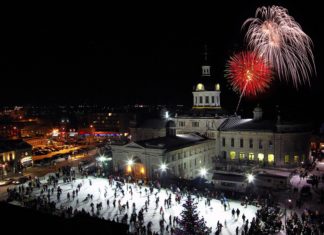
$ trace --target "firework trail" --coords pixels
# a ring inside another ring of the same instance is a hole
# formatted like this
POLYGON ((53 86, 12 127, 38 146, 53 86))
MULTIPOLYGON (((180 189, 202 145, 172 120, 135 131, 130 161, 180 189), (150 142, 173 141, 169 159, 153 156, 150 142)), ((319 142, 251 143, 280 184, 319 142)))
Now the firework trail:
POLYGON ((272 73, 270 67, 266 64, 265 60, 254 52, 246 51, 248 52, 242 52, 235 54, 230 59, 227 63, 226 67, 225 74, 232 86, 233 90, 241 94, 236 110, 236 113, 243 95, 249 96, 250 95, 256 95, 259 93, 264 92, 266 88, 268 88, 270 83, 272 79, 272 73))
POLYGON ((277 73, 279 79, 292 80, 293 84, 297 89, 299 85, 306 83, 310 84, 309 78, 313 72, 316 73, 314 58, 312 51, 312 39, 302 31, 301 27, 288 13, 287 9, 279 6, 273 6, 271 7, 261 7, 256 10, 255 18, 250 18, 245 21, 242 27, 243 28, 247 27, 245 38, 249 48, 264 58, 273 68, 277 73))

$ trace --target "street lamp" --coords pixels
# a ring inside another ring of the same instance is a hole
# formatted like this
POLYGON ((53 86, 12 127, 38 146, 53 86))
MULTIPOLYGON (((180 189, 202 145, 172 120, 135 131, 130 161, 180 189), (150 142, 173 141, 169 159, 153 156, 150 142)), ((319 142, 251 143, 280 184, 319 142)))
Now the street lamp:
POLYGON ((160 165, 160 169, 163 173, 164 172, 167 170, 167 165, 163 163, 160 165))
MULTIPOLYGON (((287 217, 286 219, 287 215, 287 206, 285 202, 285 227, 286 229, 287 219, 287 217)), ((289 207, 290 207, 292 200, 290 198, 288 199, 289 207)))
POLYGON ((132 166, 134 163, 135 162, 131 159, 127 161, 127 165, 130 166, 132 166))
POLYGON ((128 160, 127 161, 127 172, 130 173, 132 172, 132 167, 134 163, 135 162, 131 159, 130 159, 128 160))
POLYGON ((204 178, 207 174, 207 170, 205 168, 201 168, 200 171, 200 175, 204 178))
POLYGON ((98 159, 98 161, 103 162, 109 160, 104 156, 100 156, 98 159))
POLYGON ((254 181, 255 177, 255 176, 251 174, 247 174, 247 179, 249 183, 252 183, 254 181))

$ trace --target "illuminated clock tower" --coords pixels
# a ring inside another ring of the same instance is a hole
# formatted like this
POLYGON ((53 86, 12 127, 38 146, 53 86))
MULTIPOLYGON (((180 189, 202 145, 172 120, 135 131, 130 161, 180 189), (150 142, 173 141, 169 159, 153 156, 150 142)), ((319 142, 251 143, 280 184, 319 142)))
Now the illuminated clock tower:
POLYGON ((220 86, 211 75, 211 67, 208 63, 207 58, 208 53, 207 52, 207 47, 205 44, 204 61, 204 62, 202 66, 202 72, 200 81, 195 85, 193 93, 193 109, 219 109, 221 108, 220 99, 220 86))

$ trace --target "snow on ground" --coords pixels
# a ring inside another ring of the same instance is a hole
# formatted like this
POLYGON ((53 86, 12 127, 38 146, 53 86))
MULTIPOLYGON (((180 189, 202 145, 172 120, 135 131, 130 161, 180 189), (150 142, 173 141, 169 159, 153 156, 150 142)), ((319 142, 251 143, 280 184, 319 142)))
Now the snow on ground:
MULTIPOLYGON (((51 201, 53 200, 57 203, 55 207, 60 208, 61 204, 65 207, 72 206, 74 211, 75 207, 80 211, 83 207, 86 211, 91 212, 90 202, 93 202, 96 209, 96 203, 102 202, 103 208, 99 216, 107 219, 114 220, 117 216, 121 222, 121 220, 125 213, 128 213, 128 222, 132 212, 132 207, 133 201, 136 205, 136 214, 144 206, 148 196, 145 193, 145 188, 149 191, 149 187, 142 187, 141 194, 139 187, 134 184, 125 184, 123 187, 125 194, 124 198, 121 192, 117 189, 116 206, 114 209, 113 205, 114 195, 116 184, 114 184, 110 187, 107 179, 90 177, 82 179, 76 179, 76 181, 72 183, 65 183, 61 180, 59 180, 59 185, 62 189, 61 200, 57 202, 56 189, 51 197, 51 201), (120 213, 118 207, 118 200, 121 200, 121 205, 129 203, 129 209, 120 213), (79 183, 83 183, 78 196, 72 199, 72 191, 76 189, 79 183), (89 194, 93 194, 93 200, 83 201, 87 196, 89 194), (133 197, 127 189, 125 188, 131 186, 133 190, 133 197), (70 200, 67 199, 67 193, 69 192, 71 196, 70 200), (110 207, 107 207, 107 198, 110 201, 110 207), (107 190, 107 197, 104 197, 105 189, 107 190), (93 185, 90 185, 89 179, 91 179, 93 185), (79 202, 77 206, 76 202, 78 197, 79 202)), ((219 200, 213 199, 212 198, 210 206, 205 206, 205 198, 200 198, 198 205, 199 216, 203 216, 206 221, 208 227, 212 227, 213 234, 215 233, 218 221, 223 224, 222 234, 235 234, 235 230, 238 225, 241 232, 241 229, 243 222, 242 218, 243 212, 250 223, 255 215, 257 208, 250 205, 246 208, 242 206, 239 201, 235 201, 229 200, 230 206, 225 212, 223 206, 219 200), (231 212, 234 207, 235 211, 238 207, 241 213, 239 218, 233 218, 231 212), (225 219, 227 223, 227 227, 224 226, 225 219)), ((181 198, 181 203, 179 204, 175 202, 175 194, 172 192, 172 205, 169 209, 164 207, 164 199, 167 199, 171 191, 163 189, 157 195, 159 198, 159 205, 156 209, 155 196, 157 189, 154 189, 153 193, 150 197, 150 203, 148 207, 148 212, 144 212, 144 223, 146 226, 149 221, 152 221, 152 231, 160 231, 159 226, 159 221, 162 217, 160 214, 160 207, 163 206, 164 213, 164 217, 166 221, 165 228, 169 221, 169 216, 172 215, 172 221, 174 216, 179 216, 183 209, 182 205, 183 205, 187 197, 181 198)), ((37 196, 40 195, 40 189, 34 188, 33 195, 37 196)), ((170 234, 166 232, 163 234, 170 234)), ((198 200, 195 196, 196 201, 198 200)))

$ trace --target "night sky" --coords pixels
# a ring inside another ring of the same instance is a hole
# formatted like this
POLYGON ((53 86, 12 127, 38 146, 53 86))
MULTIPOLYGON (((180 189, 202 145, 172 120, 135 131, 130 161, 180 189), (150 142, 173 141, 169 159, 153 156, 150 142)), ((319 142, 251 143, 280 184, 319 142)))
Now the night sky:
POLYGON ((244 98, 242 106, 252 106, 258 103, 273 107, 277 104, 284 108, 298 110, 303 114, 320 110, 320 101, 324 99, 323 70, 323 42, 322 10, 319 0, 287 3, 276 1, 239 1, 244 3, 229 1, 218 5, 193 5, 175 9, 171 6, 115 7, 115 6, 81 11, 75 10, 62 12, 22 15, 18 13, 2 24, 0 44, 0 69, 1 83, 0 104, 55 103, 76 103, 123 104, 145 103, 158 104, 179 104, 192 105, 192 88, 199 76, 204 43, 208 44, 211 63, 215 77, 221 84, 222 94, 221 98, 222 106, 232 110, 236 105, 239 96, 232 92, 224 77, 224 67, 227 60, 234 52, 244 49, 242 23, 249 17, 253 17, 257 7, 265 5, 280 5, 288 8, 289 12, 313 40, 317 74, 311 81, 311 87, 305 86, 297 91, 285 82, 275 81, 267 93, 254 99, 244 98))

